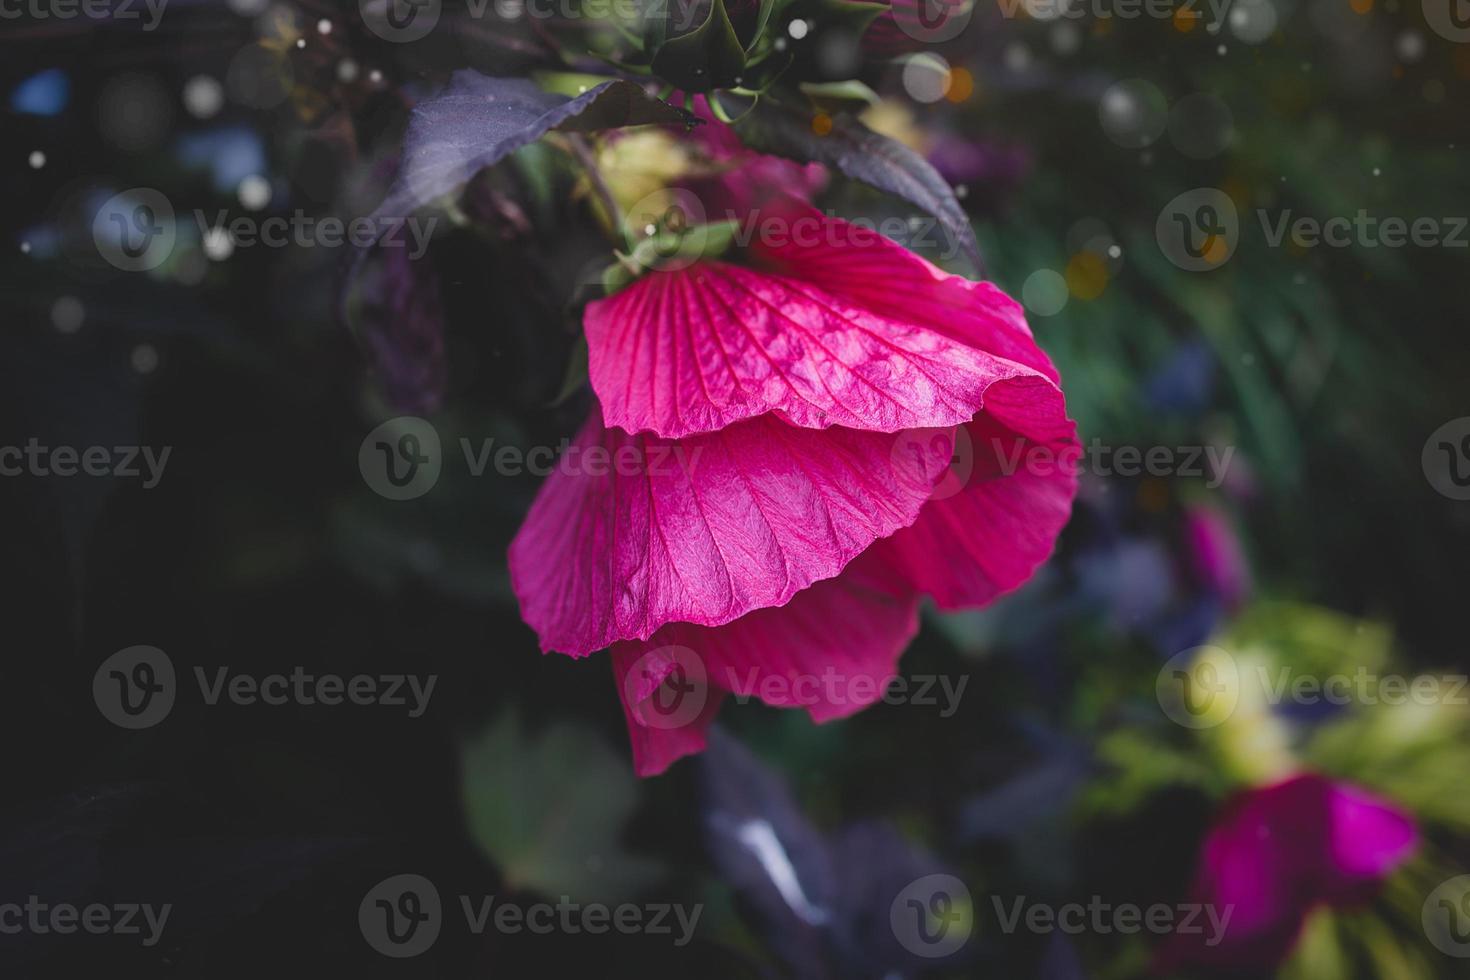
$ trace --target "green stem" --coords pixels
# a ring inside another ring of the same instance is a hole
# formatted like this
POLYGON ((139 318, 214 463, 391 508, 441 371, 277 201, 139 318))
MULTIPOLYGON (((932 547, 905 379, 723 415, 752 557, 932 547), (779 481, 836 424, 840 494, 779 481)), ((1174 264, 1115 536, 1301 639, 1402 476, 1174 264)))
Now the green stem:
POLYGON ((633 245, 628 238, 625 220, 620 208, 602 176, 594 155, 585 138, 579 134, 564 134, 569 148, 584 170, 592 190, 605 210, 609 221, 613 226, 624 251, 631 252, 633 245))

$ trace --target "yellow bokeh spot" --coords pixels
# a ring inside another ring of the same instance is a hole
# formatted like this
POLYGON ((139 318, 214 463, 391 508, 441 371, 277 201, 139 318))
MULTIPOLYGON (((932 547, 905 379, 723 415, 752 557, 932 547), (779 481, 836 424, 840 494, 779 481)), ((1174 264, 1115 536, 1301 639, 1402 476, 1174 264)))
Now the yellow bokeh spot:
POLYGON ((1349 0, 1351 8, 1357 13, 1361 15, 1365 15, 1371 12, 1374 4, 1374 0, 1349 0))
POLYGON ((1195 29, 1198 19, 1198 13, 1194 10, 1193 5, 1183 5, 1176 9, 1172 19, 1174 28, 1181 33, 1189 33, 1195 29))
POLYGON ((1221 183, 1220 187, 1236 206, 1238 209, 1245 210, 1250 200, 1250 190, 1244 181, 1237 177, 1232 176, 1227 178, 1221 183))
POLYGON ((1222 713, 1220 727, 1209 734, 1213 750, 1228 772, 1255 785, 1278 780, 1290 774, 1297 766, 1291 750, 1291 730, 1274 711, 1270 686, 1275 673, 1273 660, 1264 650, 1253 648, 1235 651, 1234 656, 1222 649, 1206 648, 1207 652, 1196 660, 1197 683, 1209 680, 1202 671, 1212 670, 1218 686, 1222 681, 1225 689, 1217 691, 1216 702, 1228 704, 1228 710, 1222 713))
POLYGON ((1212 265, 1224 262, 1228 255, 1228 245, 1223 235, 1211 235, 1206 239, 1203 258, 1212 265))
POLYGON ((1108 274, 1105 262, 1095 253, 1084 251, 1073 255, 1066 266, 1065 277, 1070 295, 1085 300, 1092 300, 1101 295, 1105 289, 1108 281, 1108 274))
POLYGON ((896 99, 883 99, 860 112, 860 120, 872 130, 897 141, 920 153, 927 153, 929 136, 918 123, 910 107, 896 99))
POLYGON ((974 77, 966 68, 954 68, 949 72, 945 97, 949 101, 953 103, 960 103, 969 99, 974 94, 974 77))
POLYGON ((831 117, 824 113, 818 113, 813 118, 811 124, 811 128, 814 134, 818 136, 826 136, 832 131, 833 125, 833 121, 831 117))

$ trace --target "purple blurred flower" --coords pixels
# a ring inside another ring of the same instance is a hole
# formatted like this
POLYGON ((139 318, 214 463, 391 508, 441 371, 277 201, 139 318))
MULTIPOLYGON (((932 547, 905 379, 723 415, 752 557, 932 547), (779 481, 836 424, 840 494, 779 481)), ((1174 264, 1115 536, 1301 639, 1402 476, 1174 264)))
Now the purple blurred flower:
POLYGON ((937 134, 927 152, 928 160, 950 184, 1016 186, 1027 176, 1032 166, 1031 152, 1025 147, 969 138, 953 133, 937 134))
POLYGON ((1214 395, 1218 370, 1218 358, 1209 342, 1204 337, 1194 337, 1176 345, 1161 364, 1144 379, 1143 394, 1148 405, 1155 410, 1193 417, 1202 414, 1209 406, 1214 395))

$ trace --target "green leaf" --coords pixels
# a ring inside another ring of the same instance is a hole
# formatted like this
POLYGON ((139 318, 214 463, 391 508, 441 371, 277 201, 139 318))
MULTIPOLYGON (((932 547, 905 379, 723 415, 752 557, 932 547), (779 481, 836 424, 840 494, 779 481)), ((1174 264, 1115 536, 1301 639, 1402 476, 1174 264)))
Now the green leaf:
POLYGON ((829 113, 835 113, 851 110, 856 111, 878 103, 881 97, 864 83, 857 79, 837 82, 803 82, 798 85, 801 92, 817 107, 829 113))
POLYGON ((670 265, 684 267, 699 259, 717 257, 725 253, 733 243, 738 222, 731 220, 674 229, 662 227, 638 243, 631 255, 620 255, 620 261, 608 266, 602 274, 602 285, 609 296, 625 287, 644 272, 670 265))
POLYGON ((669 13, 668 0, 651 0, 644 19, 642 42, 644 52, 657 52, 666 41, 669 13))
POLYGON ((690 92, 703 92, 715 88, 727 88, 737 85, 745 65, 744 50, 732 25, 722 0, 713 0, 703 23, 692 31, 678 37, 665 39, 657 49, 652 62, 654 73, 690 92))
POLYGON ((550 403, 549 407, 557 407, 563 404, 587 384, 589 377, 589 350, 585 334, 579 330, 573 350, 569 359, 563 381, 557 394, 550 403))
POLYGON ((867 2, 860 0, 814 0, 796 5, 802 12, 816 20, 820 29, 846 31, 860 37, 877 17, 891 9, 889 3, 867 2))
POLYGON ((761 41, 777 4, 777 0, 761 0, 756 22, 756 26, 749 44, 746 48, 747 53, 752 52, 761 41))
POLYGON ((580 901, 616 902, 628 899, 661 871, 656 863, 624 853, 618 839, 638 803, 639 785, 626 758, 609 747, 602 738, 582 726, 553 722, 534 734, 526 733, 513 709, 486 730, 462 745, 461 781, 466 817, 472 839, 502 870, 511 888, 532 888, 548 895, 568 895, 580 901))
POLYGON ((794 63, 794 52, 788 47, 780 51, 772 47, 750 61, 747 65, 742 76, 740 89, 747 92, 762 93, 771 88, 794 63))

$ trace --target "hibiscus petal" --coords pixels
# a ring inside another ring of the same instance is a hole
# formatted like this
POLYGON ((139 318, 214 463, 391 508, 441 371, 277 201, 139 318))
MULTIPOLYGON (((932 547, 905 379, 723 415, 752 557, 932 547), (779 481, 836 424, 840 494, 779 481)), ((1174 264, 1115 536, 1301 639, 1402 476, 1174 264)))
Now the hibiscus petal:
POLYGON ((679 757, 702 750, 713 709, 728 691, 781 707, 805 708, 818 723, 847 716, 879 700, 895 674, 900 656, 918 628, 918 596, 895 597, 875 584, 879 571, 864 554, 834 578, 819 581, 779 607, 759 609, 723 626, 705 627, 676 622, 662 628, 649 640, 614 644, 612 652, 638 774, 655 774, 679 757), (626 679, 638 664, 633 681, 626 679))
POLYGON ((815 721, 822 722, 850 715, 878 701, 897 672, 898 659, 918 629, 918 595, 896 597, 877 585, 877 572, 865 570, 872 564, 871 551, 855 560, 837 577, 814 584, 784 606, 756 611, 719 629, 705 630, 706 655, 712 669, 712 682, 742 696, 754 696, 775 707, 804 707, 815 721))
POLYGON ((912 523, 953 453, 951 433, 922 433, 923 452, 894 453, 896 436, 841 428, 818 430, 794 428, 768 415, 707 434, 673 442, 605 427, 595 411, 539 494, 509 551, 510 576, 526 622, 537 631, 543 648, 581 656, 620 640, 645 639, 670 621, 719 626, 756 609, 783 604, 812 583, 833 576, 876 540, 912 523))
POLYGON ((1066 418, 1060 391, 1040 380, 1031 386, 1011 385, 996 388, 986 411, 963 429, 955 461, 914 524, 875 546, 875 551, 913 588, 931 595, 943 610, 983 605, 1024 583, 1051 554, 1058 536, 1068 520, 1077 489, 1075 424, 1066 418))
POLYGON ((624 642, 611 647, 611 659, 631 744, 635 771, 642 778, 660 774, 679 758, 702 751, 707 744, 708 730, 717 713, 725 692, 709 688, 700 663, 688 648, 647 642, 624 642))
POLYGON ((589 349, 589 375, 609 425, 674 438, 710 431, 769 412, 805 429, 837 426, 893 432, 908 428, 953 426, 967 421, 979 410, 989 386, 1033 373, 1020 364, 1000 359, 909 320, 880 315, 799 281, 713 261, 675 270, 654 272, 612 297, 589 304, 584 320, 589 349))
POLYGON ((973 281, 941 270, 926 259, 871 229, 857 226, 790 199, 778 207, 765 209, 748 220, 780 222, 788 234, 753 236, 751 253, 779 272, 811 284, 835 296, 883 316, 923 326, 991 354, 1029 367, 1058 383, 1056 368, 1035 342, 1020 305, 991 283, 973 281))

